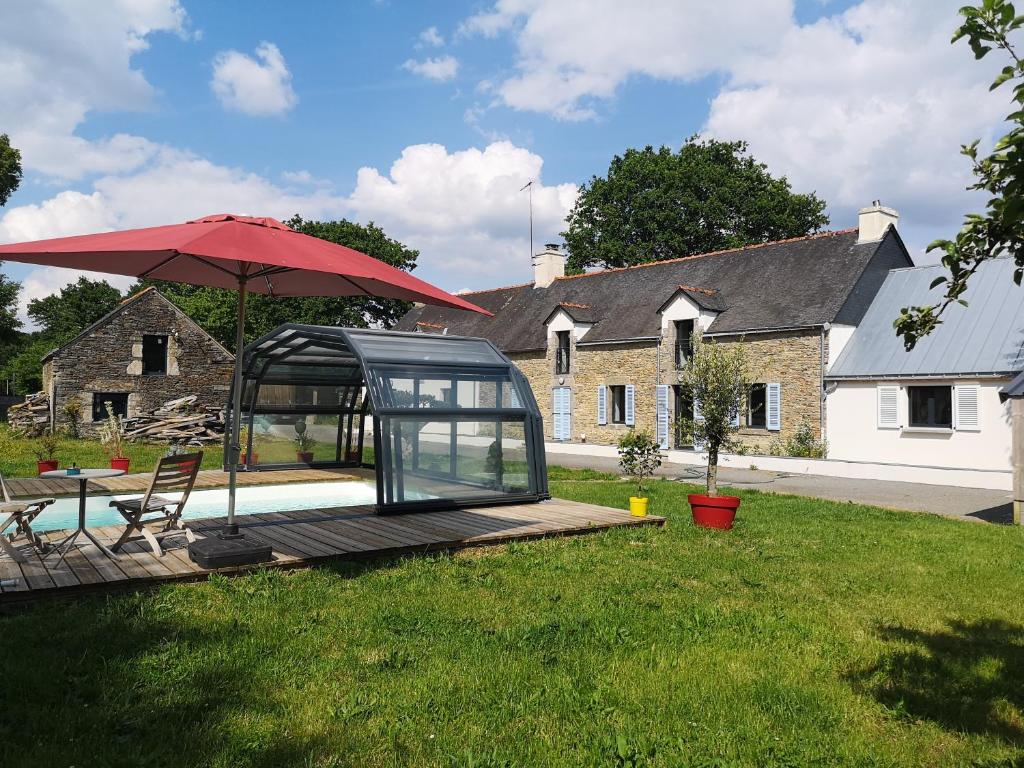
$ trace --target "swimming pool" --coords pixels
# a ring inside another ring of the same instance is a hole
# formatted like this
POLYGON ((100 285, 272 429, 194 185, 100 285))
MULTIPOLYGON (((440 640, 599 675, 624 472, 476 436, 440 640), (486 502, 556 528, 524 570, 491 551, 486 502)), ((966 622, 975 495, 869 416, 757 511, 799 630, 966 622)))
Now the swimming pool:
MULTIPOLYGON (((376 504, 376 488, 373 483, 361 481, 340 481, 336 482, 304 483, 239 487, 236 498, 236 513, 242 514, 376 504)), ((192 491, 182 519, 226 516, 228 494, 227 489, 192 491)), ((75 497, 58 499, 36 518, 32 529, 43 531, 76 527, 79 499, 75 497)), ((138 497, 139 493, 113 495, 95 495, 87 498, 86 523, 88 527, 123 524, 124 520, 117 511, 109 506, 111 500, 138 497)), ((181 493, 165 493, 163 497, 178 500, 181 493)))

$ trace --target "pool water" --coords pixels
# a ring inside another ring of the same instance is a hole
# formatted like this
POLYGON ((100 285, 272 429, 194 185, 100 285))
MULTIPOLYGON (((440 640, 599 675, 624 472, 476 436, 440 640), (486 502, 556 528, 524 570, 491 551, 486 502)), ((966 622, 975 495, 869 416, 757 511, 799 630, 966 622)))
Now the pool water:
MULTIPOLYGON (((336 482, 300 483, 279 485, 249 486, 238 488, 236 498, 236 514, 243 514, 376 504, 376 488, 374 483, 361 481, 340 481, 336 482)), ((79 499, 75 497, 58 499, 38 516, 33 524, 33 529, 39 531, 73 528, 77 526, 79 499)), ((227 489, 192 491, 183 514, 183 519, 226 516, 228 494, 227 489)), ((88 496, 86 506, 86 527, 123 524, 124 520, 117 510, 109 507, 110 500, 140 497, 141 493, 88 496)), ((181 493, 166 493, 160 495, 173 500, 180 499, 181 493)))

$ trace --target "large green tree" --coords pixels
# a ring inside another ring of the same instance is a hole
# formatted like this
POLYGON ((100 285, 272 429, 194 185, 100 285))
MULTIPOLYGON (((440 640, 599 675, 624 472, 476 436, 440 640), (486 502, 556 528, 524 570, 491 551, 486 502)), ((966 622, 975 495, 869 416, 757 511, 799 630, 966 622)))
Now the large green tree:
POLYGON ((824 202, 815 195, 794 193, 785 177, 773 178, 765 165, 749 155, 745 141, 728 142, 692 137, 675 153, 669 147, 632 149, 613 159, 605 177, 594 176, 583 188, 568 219, 568 229, 562 233, 569 249, 568 268, 577 272, 593 266, 621 267, 809 234, 828 224, 824 202))
POLYGON ((76 282, 68 284, 57 293, 30 301, 28 305, 28 316, 40 327, 42 334, 61 344, 117 307, 123 298, 121 292, 105 281, 90 280, 82 275, 76 282))
POLYGON ((941 323, 941 316, 952 303, 966 304, 963 298, 972 276, 985 261, 998 256, 1014 257, 1016 265, 1013 278, 1020 285, 1024 271, 1024 63, 1012 38, 1024 22, 1024 16, 1017 16, 1013 3, 1002 0, 985 0, 979 5, 962 7, 959 12, 965 21, 955 30, 951 43, 966 38, 976 59, 982 59, 995 48, 1005 55, 1007 63, 992 83, 990 91, 1011 82, 1013 110, 1007 117, 1010 131, 996 142, 988 155, 980 155, 978 139, 960 149, 972 164, 975 181, 967 188, 985 193, 987 198, 984 212, 968 214, 959 233, 952 239, 940 239, 929 245, 928 250, 942 252, 941 262, 949 272, 933 281, 933 287, 943 286, 943 297, 931 305, 904 307, 893 324, 908 350, 941 323))
MULTIPOLYGON (((11 345, 16 344, 19 338, 20 322, 17 318, 17 298, 21 285, 10 280, 0 272, 0 356, 6 358, 10 353, 11 345)), ((11 146, 7 134, 0 134, 0 206, 4 206, 20 183, 22 177, 21 158, 20 151, 11 146)))
POLYGON ((19 150, 11 146, 8 134, 0 134, 0 206, 5 205, 20 183, 22 176, 21 155, 19 150))
MULTIPOLYGON (((255 339, 285 322, 364 327, 373 324, 387 327, 394 324, 410 307, 407 302, 367 297, 272 297, 251 293, 247 310, 246 341, 255 339)), ((372 223, 363 225, 345 220, 333 221, 311 221, 295 216, 286 223, 300 232, 353 248, 403 270, 414 269, 419 253, 386 235, 383 230, 372 223)), ((216 339, 230 349, 234 346, 236 315, 236 291, 192 286, 175 283, 147 280, 136 287, 154 285, 216 339)))

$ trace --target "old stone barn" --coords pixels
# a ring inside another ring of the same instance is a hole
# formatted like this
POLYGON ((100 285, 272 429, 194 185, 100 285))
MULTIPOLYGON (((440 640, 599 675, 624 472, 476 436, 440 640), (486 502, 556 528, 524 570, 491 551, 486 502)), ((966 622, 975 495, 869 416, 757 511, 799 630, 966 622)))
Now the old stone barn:
POLYGON ((84 433, 93 433, 97 423, 106 418, 104 403, 110 402, 117 415, 133 417, 152 411, 167 401, 190 395, 197 396, 196 407, 223 408, 228 398, 234 356, 154 288, 148 288, 134 295, 63 346, 49 353, 43 360, 43 386, 52 406, 52 418, 58 428, 66 422, 66 404, 76 398, 81 404, 81 428, 84 433))

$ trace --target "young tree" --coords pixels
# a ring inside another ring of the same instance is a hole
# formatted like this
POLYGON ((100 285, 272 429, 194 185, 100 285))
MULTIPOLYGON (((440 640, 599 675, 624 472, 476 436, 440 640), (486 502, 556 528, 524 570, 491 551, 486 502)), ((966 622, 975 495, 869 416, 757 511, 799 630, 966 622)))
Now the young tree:
MULTIPOLYGON (((278 298, 257 294, 250 294, 246 325, 246 340, 255 339, 285 322, 362 327, 375 324, 387 327, 394 324, 410 307, 407 302, 369 297, 316 297, 278 298)), ((305 220, 297 215, 285 223, 298 231, 355 249, 400 269, 412 270, 420 253, 387 236, 376 224, 363 225, 345 220, 323 222, 305 220)), ((153 284, 211 335, 230 349, 234 343, 236 316, 236 292, 216 288, 198 287, 159 281, 141 281, 135 289, 153 284)))
POLYGON ((707 491, 709 496, 717 496, 717 471, 720 452, 733 447, 733 438, 739 427, 737 417, 742 403, 747 396, 752 383, 743 344, 723 345, 704 341, 700 329, 696 329, 691 339, 692 353, 682 372, 682 384, 689 390, 699 412, 698 419, 688 415, 681 419, 685 429, 690 430, 696 444, 702 445, 708 455, 707 474, 707 491))
POLYGON ((824 202, 814 194, 793 193, 785 177, 773 178, 766 167, 748 154, 746 142, 727 142, 691 137, 675 154, 669 147, 632 149, 613 159, 605 177, 594 176, 583 188, 568 220, 568 230, 562 233, 569 250, 568 268, 577 272, 592 266, 621 267, 809 234, 828 224, 824 202))
POLYGON ((1007 118, 1010 131, 997 141, 988 155, 979 156, 979 140, 964 146, 960 150, 972 163, 975 180, 968 188, 988 194, 984 214, 968 214, 960 231, 953 240, 941 239, 929 244, 927 251, 942 251, 942 262, 950 274, 935 279, 933 286, 944 286, 944 295, 936 303, 926 306, 904 307, 893 324, 908 350, 937 326, 944 311, 954 302, 966 305, 963 297, 972 276, 984 261, 1003 255, 1012 256, 1017 264, 1013 279, 1020 285, 1024 271, 1024 127, 1024 62, 1010 36, 1024 24, 1024 16, 1018 16, 1012 3, 1004 0, 984 0, 979 6, 960 8, 964 21, 955 31, 952 44, 965 37, 976 59, 982 59, 995 47, 1007 57, 1008 63, 992 83, 991 91, 1011 81, 1013 111, 1007 118))
POLYGON ((117 307, 123 298, 121 292, 103 280, 97 281, 81 276, 78 281, 64 286, 58 293, 30 301, 28 307, 28 315, 41 329, 43 334, 58 342, 62 342, 70 338, 117 307))

